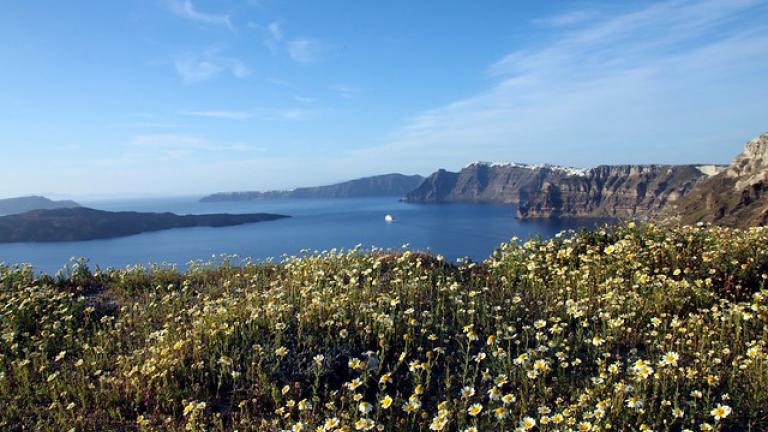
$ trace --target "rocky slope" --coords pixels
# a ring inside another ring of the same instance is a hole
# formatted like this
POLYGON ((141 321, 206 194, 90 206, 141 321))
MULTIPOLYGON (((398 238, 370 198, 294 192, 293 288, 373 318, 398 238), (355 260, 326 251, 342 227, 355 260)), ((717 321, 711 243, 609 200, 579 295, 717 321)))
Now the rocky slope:
POLYGON ((330 185, 313 187, 303 187, 292 190, 256 192, 258 191, 242 192, 218 193, 201 198, 201 202, 213 202, 236 201, 263 199, 290 198, 314 198, 318 199, 390 196, 403 196, 418 186, 424 178, 418 175, 387 174, 377 176, 367 177, 330 185))
POLYGON ((673 165, 628 165, 600 166, 589 169, 579 169, 549 165, 473 163, 457 173, 441 170, 428 177, 419 187, 406 196, 406 201, 427 203, 444 202, 497 202, 518 204, 518 217, 523 218, 571 217, 623 217, 634 218, 647 217, 658 213, 663 207, 688 193, 696 183, 721 169, 715 166, 673 165))
POLYGON ((73 201, 66 200, 56 201, 40 196, 26 196, 20 197, 0 199, 0 215, 6 215, 26 212, 28 211, 42 209, 73 208, 79 207, 79 204, 73 201))
POLYGON ((110 212, 81 207, 78 208, 45 210, 36 210, 24 213, 0 217, 0 242, 56 242, 88 240, 119 237, 160 230, 200 226, 220 227, 267 221, 288 217, 288 216, 269 214, 230 214, 180 215, 166 213, 110 212))
POLYGON ((618 165, 616 166, 599 166, 589 170, 582 176, 568 176, 557 180, 545 182, 542 187, 526 191, 528 195, 518 204, 518 215, 522 218, 573 217, 588 216, 630 218, 647 218, 657 214, 670 203, 674 202, 689 192, 696 183, 707 176, 699 167, 691 165, 618 165))
POLYGON ((697 184, 690 193, 670 207, 662 219, 668 222, 691 224, 699 222, 708 222, 720 225, 736 227, 758 226, 768 224, 768 132, 747 142, 743 152, 725 169, 716 175, 697 184))

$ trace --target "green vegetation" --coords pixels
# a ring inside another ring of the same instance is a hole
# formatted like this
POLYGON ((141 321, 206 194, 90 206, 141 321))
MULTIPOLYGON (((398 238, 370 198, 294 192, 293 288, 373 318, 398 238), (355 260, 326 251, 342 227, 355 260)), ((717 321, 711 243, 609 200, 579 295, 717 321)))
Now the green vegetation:
POLYGON ((661 228, 651 225, 631 225, 535 241, 506 243, 486 262, 451 265, 437 257, 416 253, 388 254, 353 251, 287 259, 282 263, 196 265, 184 274, 164 267, 92 271, 81 261, 56 278, 35 276, 30 267, 0 267, 0 430, 155 430, 324 431, 389 430, 417 431, 608 430, 768 430, 768 229, 737 230, 711 227, 661 228))

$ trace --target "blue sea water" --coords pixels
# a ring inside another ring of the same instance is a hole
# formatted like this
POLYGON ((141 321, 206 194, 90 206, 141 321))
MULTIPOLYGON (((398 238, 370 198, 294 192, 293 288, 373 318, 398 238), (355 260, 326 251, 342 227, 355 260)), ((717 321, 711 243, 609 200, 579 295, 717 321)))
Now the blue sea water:
POLYGON ((399 249, 405 245, 414 250, 430 250, 452 260, 465 257, 479 261, 489 256, 499 244, 515 236, 524 239, 538 236, 549 237, 563 230, 594 226, 601 222, 589 219, 524 221, 515 219, 516 208, 512 205, 488 204, 446 204, 432 205, 403 203, 396 198, 381 198, 318 200, 287 199, 221 203, 200 203, 197 197, 113 200, 81 202, 85 206, 109 211, 172 212, 179 214, 246 213, 264 212, 291 215, 291 218, 268 222, 220 228, 199 227, 160 231, 113 239, 58 243, 20 243, 0 244, 0 263, 31 263, 37 271, 52 274, 69 262, 71 257, 86 257, 92 267, 121 267, 137 264, 159 263, 174 264, 183 270, 191 260, 209 260, 222 254, 262 260, 272 257, 279 260, 283 254, 295 255, 306 249, 311 252, 352 247, 399 249), (384 218, 387 213, 394 217, 394 223, 386 223, 384 218))

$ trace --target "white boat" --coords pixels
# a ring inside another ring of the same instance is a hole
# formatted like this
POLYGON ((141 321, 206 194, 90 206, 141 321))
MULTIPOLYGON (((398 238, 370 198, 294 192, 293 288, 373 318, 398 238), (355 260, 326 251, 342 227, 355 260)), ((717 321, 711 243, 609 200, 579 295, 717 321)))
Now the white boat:
POLYGON ((385 215, 384 219, 386 223, 392 223, 394 220, 393 216, 389 214, 385 215))

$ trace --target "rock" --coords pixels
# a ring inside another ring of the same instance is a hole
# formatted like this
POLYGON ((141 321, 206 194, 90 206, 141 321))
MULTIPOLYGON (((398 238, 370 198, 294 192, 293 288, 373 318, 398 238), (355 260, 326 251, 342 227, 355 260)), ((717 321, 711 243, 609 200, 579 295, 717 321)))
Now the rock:
POLYGON ((734 227, 762 226, 768 224, 768 132, 747 142, 744 151, 736 157, 730 165, 719 173, 697 184, 692 191, 664 212, 661 218, 662 222, 668 223, 691 224, 702 222, 734 227))

